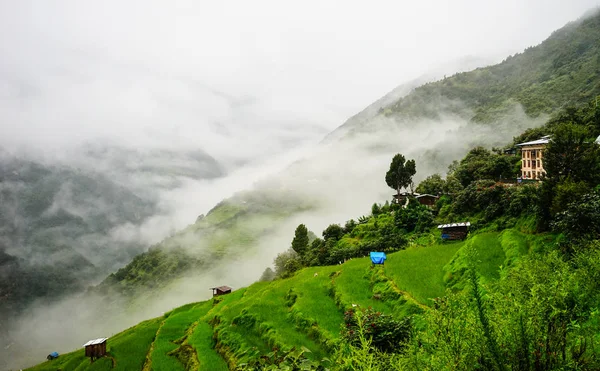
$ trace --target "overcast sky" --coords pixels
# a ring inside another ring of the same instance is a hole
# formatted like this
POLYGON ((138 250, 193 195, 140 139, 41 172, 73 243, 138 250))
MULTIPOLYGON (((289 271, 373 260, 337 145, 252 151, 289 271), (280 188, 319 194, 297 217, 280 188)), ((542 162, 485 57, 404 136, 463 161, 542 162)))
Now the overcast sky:
POLYGON ((313 141, 396 86, 451 61, 470 56, 498 59, 540 42, 555 30, 598 4, 593 0, 512 0, 492 1, 470 0, 438 1, 206 1, 52 1, 0 0, 0 146, 28 143, 37 146, 73 144, 99 136, 135 144, 148 143, 184 147, 200 146, 211 152, 233 148, 248 156, 258 152, 276 151, 304 141, 313 141))

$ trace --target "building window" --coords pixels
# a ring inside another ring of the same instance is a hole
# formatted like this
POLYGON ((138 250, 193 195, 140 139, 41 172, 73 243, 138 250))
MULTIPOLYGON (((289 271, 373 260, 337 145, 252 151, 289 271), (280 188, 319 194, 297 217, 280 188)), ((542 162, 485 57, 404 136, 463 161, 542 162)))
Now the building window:
POLYGON ((536 179, 536 173, 534 170, 533 175, 533 179, 536 179))
POLYGON ((540 160, 537 160, 537 167, 540 167, 540 160))
POLYGON ((526 161, 528 162, 528 167, 531 167, 531 160, 526 161))

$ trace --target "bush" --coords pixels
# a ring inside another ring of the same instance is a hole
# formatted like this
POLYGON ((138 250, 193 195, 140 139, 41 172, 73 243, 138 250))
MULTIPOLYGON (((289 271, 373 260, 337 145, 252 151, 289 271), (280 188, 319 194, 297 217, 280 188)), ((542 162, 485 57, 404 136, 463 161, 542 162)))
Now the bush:
POLYGON ((397 352, 403 349, 405 345, 409 340, 412 329, 411 317, 406 317, 402 320, 395 320, 392 316, 377 312, 371 308, 365 309, 360 308, 347 310, 344 315, 345 326, 342 331, 342 338, 353 346, 360 346, 361 341, 360 336, 362 335, 369 339, 373 348, 383 352, 397 352))

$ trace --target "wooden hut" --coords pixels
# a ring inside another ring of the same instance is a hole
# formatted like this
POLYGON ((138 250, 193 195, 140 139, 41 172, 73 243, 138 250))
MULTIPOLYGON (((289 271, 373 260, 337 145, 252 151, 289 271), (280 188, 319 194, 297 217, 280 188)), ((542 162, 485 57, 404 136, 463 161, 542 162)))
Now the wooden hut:
POLYGON ((434 207, 436 202, 439 198, 439 196, 432 195, 428 194, 421 194, 417 196, 416 197, 417 201, 422 205, 424 205, 430 207, 434 207))
POLYGON ((90 340, 82 346, 85 348, 85 356, 91 358, 91 362, 98 358, 106 355, 107 348, 106 346, 107 342, 107 338, 97 338, 99 339, 90 340))
POLYGON ((232 292, 232 288, 227 286, 222 286, 218 287, 211 288, 209 289, 213 290, 213 297, 223 295, 228 294, 232 292))
POLYGON ((454 223, 438 225, 437 228, 441 229, 442 235, 442 240, 461 240, 465 239, 468 233, 468 227, 470 226, 470 222, 461 222, 459 223, 454 223))

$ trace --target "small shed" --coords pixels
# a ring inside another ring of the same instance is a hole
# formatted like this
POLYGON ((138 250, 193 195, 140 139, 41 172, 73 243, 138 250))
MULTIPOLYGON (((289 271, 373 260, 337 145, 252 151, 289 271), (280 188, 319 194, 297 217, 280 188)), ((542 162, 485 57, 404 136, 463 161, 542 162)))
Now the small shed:
POLYGON ((429 194, 421 194, 417 196, 416 197, 417 201, 422 205, 424 205, 429 207, 433 207, 439 198, 439 196, 437 196, 429 194))
POLYGON ((95 358, 96 359, 102 357, 106 355, 107 349, 107 338, 97 338, 99 339, 90 340, 82 346, 85 348, 85 356, 90 357, 93 362, 95 358))
POLYGON ((471 225, 470 222, 461 222, 459 223, 454 223, 438 225, 437 228, 441 229, 442 235, 442 240, 461 240, 465 239, 468 233, 468 227, 471 225))
POLYGON ((222 286, 218 287, 211 288, 209 289, 213 290, 213 297, 223 295, 228 294, 232 292, 232 288, 228 286, 222 286))
POLYGON ((49 360, 53 360, 59 357, 58 351, 57 353, 56 351, 51 353, 47 356, 48 361, 49 360))
POLYGON ((370 258, 373 264, 378 264, 383 265, 385 261, 387 258, 385 253, 383 252, 370 252, 370 258))

